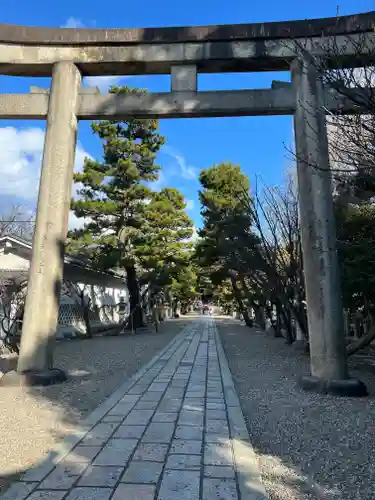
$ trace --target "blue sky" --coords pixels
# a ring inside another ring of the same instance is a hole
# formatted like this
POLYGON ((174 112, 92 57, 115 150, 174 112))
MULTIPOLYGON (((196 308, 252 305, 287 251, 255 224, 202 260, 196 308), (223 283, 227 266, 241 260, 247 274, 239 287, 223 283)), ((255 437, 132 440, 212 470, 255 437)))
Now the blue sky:
MULTIPOLYGON (((375 10, 375 0, 318 0, 310 2, 270 0, 264 2, 213 0, 181 2, 167 0, 136 2, 111 2, 108 9, 102 0, 89 0, 54 2, 43 0, 22 0, 14 1, 2 0, 0 22, 4 23, 45 26, 134 27, 221 24, 287 20, 335 16, 338 4, 340 15, 344 15, 375 10)), ((189 213, 196 225, 200 225, 197 175, 200 170, 222 161, 230 161, 239 164, 252 180, 258 174, 269 186, 282 183, 285 169, 292 163, 287 149, 292 143, 292 117, 249 117, 235 118, 165 120, 160 122, 161 133, 166 136, 167 147, 160 153, 158 161, 163 167, 159 186, 168 185, 179 188, 188 200, 189 213)), ((0 171, 2 179, 0 186, 0 212, 4 210, 14 202, 23 203, 29 207, 35 207, 44 129, 44 122, 3 121, 0 130, 0 171)), ((289 80, 289 73, 200 75, 198 81, 199 90, 219 90, 249 88, 269 88, 273 79, 289 80)), ((99 141, 93 136, 88 122, 80 122, 76 165, 79 169, 86 153, 99 158, 101 154, 99 141)), ((15 93, 28 92, 30 85, 49 86, 49 79, 15 78, 0 76, 0 93, 15 93)), ((141 76, 128 79, 124 78, 119 83, 148 89, 152 91, 169 91, 169 76, 141 76)), ((104 92, 110 82, 106 78, 98 82, 104 92)), ((86 85, 99 84, 95 81, 86 81, 86 85)))

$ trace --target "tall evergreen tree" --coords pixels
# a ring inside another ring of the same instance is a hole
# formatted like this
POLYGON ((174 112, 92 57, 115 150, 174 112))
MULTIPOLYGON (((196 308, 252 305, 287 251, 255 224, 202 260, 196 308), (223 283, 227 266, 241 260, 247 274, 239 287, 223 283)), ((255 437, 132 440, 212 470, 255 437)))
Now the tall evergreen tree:
POLYGON ((201 238, 196 248, 196 254, 199 265, 209 269, 212 282, 217 285, 229 278, 232 285, 234 295, 247 323, 251 324, 243 300, 246 296, 245 279, 240 279, 240 287, 238 283, 238 277, 243 277, 245 272, 248 271, 250 258, 253 257, 253 251, 258 241, 252 231, 252 220, 248 208, 247 202, 249 194, 249 182, 247 176, 243 174, 239 166, 227 162, 214 166, 207 170, 203 170, 200 175, 200 182, 202 186, 199 196, 202 208, 201 213, 203 220, 203 227, 198 234, 201 238))
POLYGON ((167 187, 158 192, 153 192, 144 213, 145 221, 144 232, 137 242, 135 253, 142 269, 142 280, 151 284, 160 289, 165 286, 180 273, 181 269, 189 265, 192 245, 190 240, 193 233, 193 223, 186 214, 186 205, 183 195, 176 189, 167 187))
MULTIPOLYGON (((76 216, 80 218, 84 217, 87 221, 82 228, 70 233, 70 251, 83 254, 92 259, 100 268, 125 268, 130 298, 130 306, 134 319, 134 324, 138 326, 142 321, 140 302, 140 292, 137 271, 137 242, 144 239, 144 234, 148 226, 145 215, 153 194, 147 183, 157 180, 160 168, 155 162, 157 154, 165 139, 158 132, 158 124, 156 120, 130 119, 124 122, 102 121, 92 124, 92 131, 102 140, 103 152, 102 162, 86 158, 82 172, 74 175, 74 181, 81 184, 78 194, 80 199, 72 201, 72 208, 76 216)), ((144 90, 114 87, 109 91, 116 94, 125 93, 145 93, 144 90)))

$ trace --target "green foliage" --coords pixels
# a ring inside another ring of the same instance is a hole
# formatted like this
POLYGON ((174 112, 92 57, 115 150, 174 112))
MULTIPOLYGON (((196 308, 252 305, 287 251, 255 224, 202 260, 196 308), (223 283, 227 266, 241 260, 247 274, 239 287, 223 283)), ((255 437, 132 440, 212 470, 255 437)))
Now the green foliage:
MULTIPOLYGON (((157 179, 160 168, 156 163, 156 156, 165 139, 158 132, 158 123, 154 120, 130 119, 124 122, 103 121, 92 124, 93 132, 101 139, 103 150, 102 161, 85 158, 83 171, 74 175, 74 181, 82 186, 78 191, 79 199, 72 201, 72 209, 78 218, 85 218, 86 222, 82 228, 71 232, 69 236, 69 252, 86 256, 97 266, 104 269, 115 268, 126 269, 130 298, 131 310, 135 310, 140 304, 140 284, 151 284, 151 291, 155 294, 169 287, 176 297, 189 297, 195 294, 195 275, 190 265, 193 227, 192 221, 186 216, 186 204, 180 192, 173 188, 165 188, 158 192, 153 191, 150 186, 157 179)), ((144 94, 145 90, 113 87, 110 92, 118 94, 127 93, 144 94)))
MULTIPOLYGON (((94 260, 96 264, 103 268, 116 267, 126 267, 136 263, 135 247, 137 240, 144 236, 146 203, 152 198, 152 192, 147 183, 157 180, 160 168, 155 162, 156 156, 165 139, 159 134, 157 120, 138 120, 132 119, 124 122, 103 121, 92 123, 92 130, 101 139, 103 148, 103 161, 96 161, 89 158, 85 159, 83 171, 74 175, 74 182, 82 184, 78 192, 80 199, 72 201, 72 208, 76 216, 88 219, 83 228, 70 233, 70 251, 84 254, 94 260)), ((111 93, 134 93, 145 92, 132 89, 115 87, 110 90, 111 93)))
POLYGON ((197 245, 196 252, 196 257, 199 264, 211 270, 211 279, 217 284, 227 277, 229 271, 240 271, 248 257, 247 253, 256 245, 257 239, 252 231, 252 219, 248 209, 249 183, 247 176, 242 173, 239 166, 228 163, 223 163, 201 172, 200 181, 203 189, 198 193, 202 207, 203 228, 199 233, 201 239, 197 245))
POLYGON ((168 288, 168 292, 173 299, 180 302, 183 308, 192 303, 193 300, 198 296, 197 285, 197 281, 198 277, 194 266, 189 263, 189 264, 179 268, 178 272, 174 274, 174 275, 168 288))
POLYGON ((366 304, 375 309, 375 206, 371 204, 365 204, 363 205, 348 205, 345 207, 339 207, 336 212, 337 224, 338 253, 341 267, 344 305, 348 308, 355 309, 366 304))
POLYGON ((190 241, 193 231, 193 223, 186 214, 186 205, 183 195, 175 188, 165 188, 158 192, 152 193, 151 200, 145 210, 145 227, 142 237, 138 239, 135 254, 142 270, 142 278, 144 282, 151 282, 160 287, 168 284, 180 274, 182 269, 189 265, 192 245, 190 241))

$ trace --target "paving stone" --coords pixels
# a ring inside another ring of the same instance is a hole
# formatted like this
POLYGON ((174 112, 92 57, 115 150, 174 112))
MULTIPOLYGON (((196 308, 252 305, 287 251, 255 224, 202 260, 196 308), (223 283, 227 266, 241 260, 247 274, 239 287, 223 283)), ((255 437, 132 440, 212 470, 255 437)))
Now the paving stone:
POLYGON ((62 462, 74 462, 72 463, 81 462, 89 462, 94 459, 95 456, 102 450, 102 446, 88 446, 78 445, 67 455, 62 462))
POLYGON ((202 497, 206 500, 239 500, 237 492, 237 486, 235 480, 227 479, 204 478, 203 483, 203 493, 202 497))
POLYGON ((159 480, 163 467, 163 462, 153 462, 131 461, 126 470, 121 478, 121 482, 129 483, 144 484, 156 484, 159 480))
POLYGON ((160 423, 169 422, 173 422, 177 421, 177 419, 179 415, 180 414, 176 412, 172 413, 160 412, 156 412, 152 419, 152 422, 162 422, 160 423))
POLYGON ((159 383, 155 381, 149 386, 148 391, 154 392, 153 391, 161 392, 165 392, 166 389, 168 385, 168 381, 167 383, 159 383))
POLYGON ((67 491, 61 491, 41 490, 37 490, 27 497, 27 500, 62 500, 65 496, 67 493, 67 491))
POLYGON ((170 451, 171 454, 201 454, 202 446, 202 442, 198 440, 173 440, 170 451))
POLYGON ((199 497, 200 475, 199 471, 166 470, 163 476, 159 493, 158 500, 176 500, 177 497, 180 500, 197 500, 199 497))
POLYGON ((156 490, 155 486, 150 485, 134 484, 126 484, 120 483, 116 490, 111 500, 154 500, 156 490))
POLYGON ((134 454, 133 459, 134 460, 149 461, 164 462, 166 456, 168 451, 169 445, 165 444, 140 443, 137 448, 134 454))
POLYGON ((159 401, 139 401, 134 408, 136 410, 141 410, 145 409, 154 410, 156 409, 159 403, 159 401))
POLYGON ((108 423, 103 423, 99 422, 94 428, 89 431, 81 441, 80 444, 88 446, 100 446, 104 444, 110 437, 114 432, 120 424, 118 422, 108 423))
POLYGON ((141 395, 148 389, 145 387, 139 386, 135 386, 129 390, 127 394, 130 395, 141 395))
POLYGON ((45 478, 37 489, 45 489, 66 490, 72 487, 76 481, 79 476, 83 473, 88 464, 86 463, 72 463, 68 464, 58 464, 54 470, 45 478))
POLYGON ((235 479, 235 472, 233 467, 227 466, 205 466, 204 469, 204 475, 208 477, 217 478, 222 478, 235 479))
POLYGON ((173 454, 168 456, 166 465, 166 469, 183 470, 200 470, 201 464, 201 455, 193 455, 173 454))
POLYGON ((213 409, 215 410, 207 409, 206 412, 206 419, 210 421, 213 420, 217 420, 226 421, 227 415, 226 411, 225 410, 221 410, 213 409))
POLYGON ((205 441, 208 443, 218 443, 220 444, 227 443, 230 441, 229 440, 228 436, 221 434, 205 433, 205 441))
POLYGON ((174 431, 174 424, 170 423, 160 423, 152 422, 148 427, 146 432, 142 440, 143 443, 168 443, 171 441, 174 431))
POLYGON ((134 407, 134 403, 119 403, 113 407, 108 413, 108 415, 113 415, 122 416, 124 419, 134 407))
POLYGON ((226 420, 206 420, 206 423, 205 428, 207 433, 220 434, 224 435, 229 437, 229 431, 228 424, 226 420))
POLYGON ((109 500, 110 496, 112 492, 112 488, 104 488, 82 487, 75 487, 69 494, 65 500, 109 500))
POLYGON ((208 388, 207 392, 206 397, 207 395, 207 399, 218 399, 222 401, 224 401, 224 395, 222 392, 212 391, 211 392, 208 388))
POLYGON ((158 408, 161 412, 171 413, 172 412, 177 412, 180 410, 182 403, 181 398, 176 398, 172 399, 168 399, 161 401, 161 402, 158 408))
POLYGON ((204 397, 198 398, 188 398, 186 396, 183 402, 183 405, 187 405, 195 407, 201 407, 205 405, 205 399, 204 397))
POLYGON ((146 425, 142 425, 137 426, 137 425, 132 426, 128 425, 121 425, 117 430, 113 436, 113 438, 135 438, 140 439, 142 436, 146 428, 146 425))
POLYGON ((145 393, 140 400, 140 401, 155 402, 159 402, 162 398, 164 394, 164 391, 160 392, 149 392, 149 391, 145 393))
POLYGON ((172 387, 165 393, 165 397, 173 399, 174 398, 181 398, 184 396, 185 392, 185 388, 183 387, 172 387))
POLYGON ((204 449, 204 465, 217 465, 232 466, 233 464, 232 451, 231 446, 227 443, 206 443, 204 449))
POLYGON ((126 418, 123 423, 123 425, 133 425, 148 424, 152 417, 154 412, 153 410, 137 410, 133 409, 129 415, 126 418))
POLYGON ((226 410, 226 406, 224 402, 220 403, 215 403, 208 400, 206 404, 206 408, 209 410, 226 410))
POLYGON ((202 413, 204 413, 205 409, 205 407, 204 403, 199 405, 200 404, 194 404, 194 405, 184 402, 181 409, 182 412, 187 410, 188 411, 196 411, 202 413))
POLYGON ((204 413, 202 412, 196 411, 184 410, 184 411, 180 413, 180 416, 178 421, 178 425, 198 426, 202 426, 204 421, 204 413))
POLYGON ((140 395, 135 395, 127 393, 119 400, 119 403, 134 403, 134 404, 140 399, 140 395))
POLYGON ((34 482, 30 483, 22 482, 16 482, 11 485, 1 497, 1 500, 22 500, 26 499, 30 492, 38 486, 38 483, 34 482))
MULTIPOLYGON (((185 379, 173 379, 171 383, 171 388, 185 388, 187 385, 187 379, 183 378, 185 379)), ((170 391, 170 389, 167 390, 170 391)))
POLYGON ((203 426, 184 426, 180 425, 176 427, 175 437, 176 439, 191 440, 202 440, 203 430, 203 426))
POLYGON ((123 471, 124 471, 124 467, 102 466, 89 466, 86 470, 83 475, 79 481, 78 486, 108 487, 114 487, 119 479, 123 471))
POLYGON ((136 446, 138 444, 138 440, 134 439, 111 439, 99 454, 94 461, 92 465, 117 466, 125 466, 136 446))
POLYGON ((123 415, 114 415, 110 414, 103 417, 104 418, 100 421, 103 423, 120 423, 124 420, 125 416, 123 415))

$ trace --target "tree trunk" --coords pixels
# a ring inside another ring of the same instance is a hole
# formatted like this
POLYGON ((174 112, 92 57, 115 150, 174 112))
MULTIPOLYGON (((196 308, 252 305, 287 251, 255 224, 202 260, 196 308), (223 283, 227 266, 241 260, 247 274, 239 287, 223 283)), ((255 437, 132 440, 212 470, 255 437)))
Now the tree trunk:
POLYGON ((347 346, 347 355, 351 355, 368 346, 375 338, 375 330, 362 337, 356 342, 347 346))
POLYGON ((130 314, 128 323, 127 328, 130 329, 133 327, 135 329, 144 326, 143 321, 140 292, 139 287, 135 266, 131 264, 131 266, 126 267, 127 281, 127 285, 129 293, 130 310, 130 314))
POLYGON ((85 325, 86 333, 86 337, 88 338, 92 338, 92 332, 91 323, 89 315, 90 308, 89 304, 82 303, 83 311, 83 317, 85 325))
POLYGON ((241 296, 240 291, 238 288, 236 281, 234 277, 231 277, 231 281, 233 292, 233 293, 238 304, 238 305, 240 312, 243 316, 246 326, 251 327, 249 328, 253 327, 253 321, 250 319, 247 308, 244 305, 241 296))

